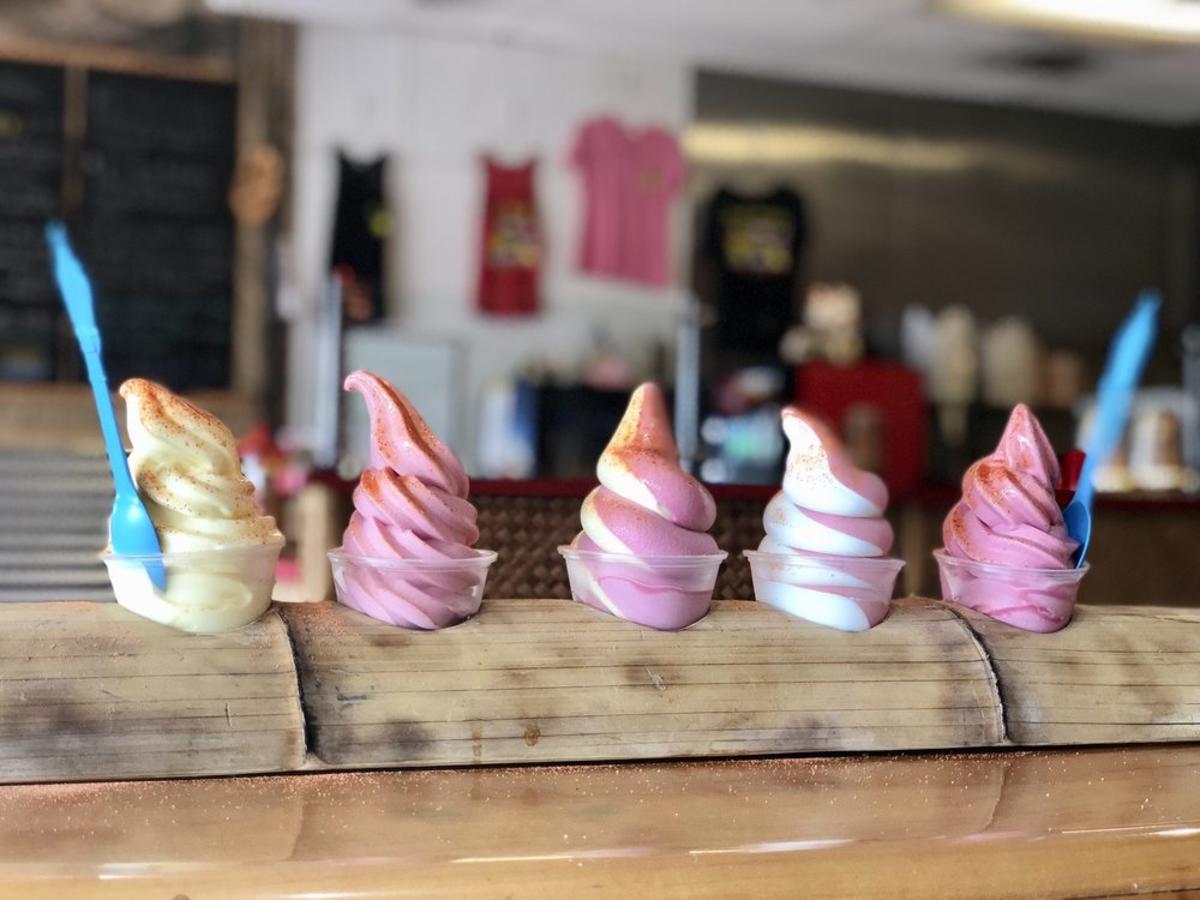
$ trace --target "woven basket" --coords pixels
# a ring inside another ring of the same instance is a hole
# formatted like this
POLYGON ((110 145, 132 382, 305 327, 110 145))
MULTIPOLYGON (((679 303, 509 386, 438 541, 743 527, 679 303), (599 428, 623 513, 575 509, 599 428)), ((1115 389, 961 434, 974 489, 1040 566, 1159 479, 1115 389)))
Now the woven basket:
POLYGON ((497 551, 498 556, 489 573, 485 591, 486 598, 569 598, 570 594, 564 562, 557 550, 558 546, 570 542, 579 529, 579 499, 572 497, 512 496, 490 496, 474 494, 471 499, 478 508, 480 536, 477 546, 497 551))
POLYGON ((744 550, 756 548, 763 537, 763 503, 759 501, 731 500, 717 501, 717 518, 713 530, 713 534, 722 550, 726 551, 729 555, 720 572, 715 591, 716 599, 753 599, 753 590, 748 560, 742 554, 744 550))

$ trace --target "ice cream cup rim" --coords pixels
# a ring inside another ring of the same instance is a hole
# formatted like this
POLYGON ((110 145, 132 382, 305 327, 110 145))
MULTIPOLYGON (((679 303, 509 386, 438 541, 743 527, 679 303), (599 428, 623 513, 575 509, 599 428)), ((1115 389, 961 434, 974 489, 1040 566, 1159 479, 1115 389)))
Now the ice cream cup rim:
POLYGON ((344 552, 340 546, 328 551, 327 556, 331 563, 365 567, 437 571, 452 569, 487 568, 499 557, 497 551, 471 548, 472 556, 453 559, 420 559, 393 557, 389 558, 370 557, 344 552))
POLYGON ((1049 568, 1022 567, 996 563, 987 563, 951 555, 942 547, 932 553, 939 565, 959 566, 976 570, 984 573, 1003 574, 1017 573, 1040 576, 1067 581, 1082 578, 1090 569, 1090 563, 1085 562, 1083 567, 1049 568))
POLYGON ((687 555, 649 555, 630 553, 618 553, 603 551, 582 550, 568 545, 559 545, 558 552, 567 560, 578 559, 602 562, 629 563, 636 561, 644 563, 652 563, 659 566, 668 565, 709 565, 722 563, 729 555, 727 551, 719 551, 713 554, 687 555))
POLYGON ((240 555, 249 556, 268 551, 280 551, 286 543, 286 539, 281 538, 273 540, 250 544, 234 544, 218 547, 180 551, 171 551, 152 554, 121 554, 102 550, 98 555, 99 559, 104 562, 131 562, 135 563, 185 561, 189 559, 207 558, 216 555, 226 556, 231 555, 240 555))
POLYGON ((777 563, 787 565, 814 565, 834 563, 844 566, 862 566, 867 568, 886 569, 893 569, 898 573, 906 564, 905 560, 892 556, 865 557, 861 556, 844 556, 832 554, 815 554, 807 553, 784 554, 748 549, 741 553, 752 565, 759 561, 767 563, 777 563))

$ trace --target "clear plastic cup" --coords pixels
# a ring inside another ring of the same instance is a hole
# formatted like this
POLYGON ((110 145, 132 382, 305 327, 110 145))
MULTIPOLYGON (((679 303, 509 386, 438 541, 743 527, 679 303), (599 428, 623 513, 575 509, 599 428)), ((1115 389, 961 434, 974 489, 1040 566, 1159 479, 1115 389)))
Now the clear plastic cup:
POLYGON ((984 563, 948 555, 943 549, 933 553, 938 564, 943 598, 1023 630, 1044 633, 1054 632, 1064 627, 1072 617, 1080 584, 1089 567, 1062 569, 1036 569, 984 563))
POLYGON ((724 552, 699 556, 663 556, 641 557, 636 555, 579 550, 568 546, 559 546, 559 552, 565 559, 573 599, 623 619, 658 630, 680 630, 697 622, 708 613, 719 568, 728 554, 724 552))
POLYGON ((743 553, 749 561, 756 600, 817 624, 845 631, 863 631, 873 627, 885 618, 891 605, 896 579, 904 564, 903 560, 887 557, 875 558, 809 554, 779 554, 748 550, 743 553))
POLYGON ((270 543, 208 550, 142 555, 105 554, 100 557, 106 566, 117 602, 128 610, 153 621, 188 632, 216 633, 234 630, 260 618, 270 606, 278 559, 284 542, 276 541, 270 543), (162 563, 166 577, 165 591, 156 588, 146 570, 146 562, 162 563))
POLYGON ((473 550, 471 555, 462 559, 442 560, 364 557, 346 553, 340 547, 328 552, 338 601, 379 621, 409 629, 434 630, 458 624, 475 615, 481 606, 488 569, 498 556, 494 551, 473 550))

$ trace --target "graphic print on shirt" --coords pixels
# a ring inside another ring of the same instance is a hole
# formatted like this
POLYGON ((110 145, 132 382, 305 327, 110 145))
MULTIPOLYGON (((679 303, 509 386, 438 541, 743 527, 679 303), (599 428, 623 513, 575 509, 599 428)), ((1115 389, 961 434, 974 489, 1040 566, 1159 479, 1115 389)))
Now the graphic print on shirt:
POLYGON ((731 270, 748 275, 779 277, 791 272, 795 264, 794 250, 796 221, 794 216, 780 207, 761 204, 746 204, 727 208, 722 211, 722 251, 727 264, 731 270))
POLYGON ((534 211, 530 204, 521 199, 499 201, 495 207, 493 225, 487 248, 488 264, 499 268, 535 268, 539 264, 541 251, 534 211))
POLYGON ((666 181, 664 171, 660 166, 654 165, 646 165, 639 169, 637 181, 639 189, 644 193, 652 193, 662 189, 666 181))

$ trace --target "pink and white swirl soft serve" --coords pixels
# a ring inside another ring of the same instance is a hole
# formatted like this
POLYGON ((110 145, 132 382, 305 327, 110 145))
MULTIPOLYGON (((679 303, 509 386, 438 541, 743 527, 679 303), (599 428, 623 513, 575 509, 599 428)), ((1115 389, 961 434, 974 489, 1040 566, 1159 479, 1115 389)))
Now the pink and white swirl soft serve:
POLYGON ((888 501, 888 490, 879 476, 855 468, 841 442, 823 422, 791 406, 782 410, 782 426, 790 444, 782 486, 764 512, 765 536, 758 552, 773 555, 759 564, 767 575, 757 581, 756 599, 804 618, 844 630, 865 630, 885 618, 896 571, 883 566, 878 574, 853 561, 887 556, 894 541, 893 529, 883 515, 888 501), (890 579, 882 588, 875 582, 890 579))
MULTIPOLYGON (((721 552, 708 532, 716 518, 716 507, 710 492, 681 468, 663 393, 657 385, 647 382, 633 391, 626 412, 596 466, 600 485, 585 498, 581 511, 582 531, 571 545, 576 550, 626 555, 631 559, 595 561, 589 568, 588 583, 578 599, 623 618, 663 629, 683 628, 698 619, 708 607, 703 588, 694 583, 686 557, 712 557, 721 552), (686 560, 682 566, 663 559, 686 560)), ((711 582, 706 591, 711 599, 711 582)))
POLYGON ((1019 571, 1070 570, 1077 543, 1069 537, 1055 494, 1060 472, 1056 456, 1039 422, 1027 406, 1020 404, 1014 408, 995 452, 974 463, 964 474, 961 499, 949 514, 942 529, 947 556, 1012 570, 980 572, 980 577, 965 576, 953 600, 997 619, 1028 630, 1045 632, 1060 629, 1070 620, 1074 607, 1075 588, 1053 578, 1038 580, 1019 571))
MULTIPOLYGON (((438 439, 407 399, 382 377, 360 369, 346 377, 344 389, 361 393, 366 403, 371 424, 370 462, 353 494, 354 511, 343 537, 342 553, 372 560, 415 560, 433 563, 467 559, 478 555, 471 547, 479 537, 476 508, 466 499, 470 482, 457 456, 438 439)), ((458 622, 475 612, 469 589, 476 579, 471 573, 436 569, 389 570, 385 567, 357 565, 344 568, 341 601, 378 620, 411 628, 434 629, 458 622)))

